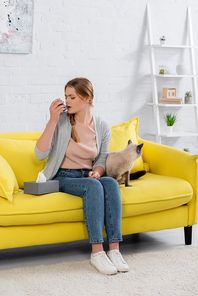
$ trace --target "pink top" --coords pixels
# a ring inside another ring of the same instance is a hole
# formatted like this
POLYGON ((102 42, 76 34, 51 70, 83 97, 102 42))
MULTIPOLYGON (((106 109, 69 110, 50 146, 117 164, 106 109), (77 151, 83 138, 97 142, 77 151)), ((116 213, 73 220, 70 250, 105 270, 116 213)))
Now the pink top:
POLYGON ((80 142, 75 142, 71 137, 66 151, 66 153, 62 163, 60 167, 62 168, 71 169, 92 169, 92 163, 95 159, 98 153, 97 149, 96 138, 93 119, 89 125, 85 125, 75 120, 75 129, 79 138, 80 142))

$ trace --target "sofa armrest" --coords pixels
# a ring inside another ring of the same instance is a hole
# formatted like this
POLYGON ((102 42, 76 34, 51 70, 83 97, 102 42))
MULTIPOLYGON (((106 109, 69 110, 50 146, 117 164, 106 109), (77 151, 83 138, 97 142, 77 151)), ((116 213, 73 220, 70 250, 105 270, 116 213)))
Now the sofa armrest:
POLYGON ((144 143, 143 150, 143 161, 149 164, 150 172, 154 174, 180 178, 185 180, 189 182, 193 189, 193 196, 191 200, 188 205, 189 205, 189 225, 197 224, 198 212, 198 155, 193 155, 187 152, 174 148, 167 146, 144 140, 138 137, 138 143, 144 143))

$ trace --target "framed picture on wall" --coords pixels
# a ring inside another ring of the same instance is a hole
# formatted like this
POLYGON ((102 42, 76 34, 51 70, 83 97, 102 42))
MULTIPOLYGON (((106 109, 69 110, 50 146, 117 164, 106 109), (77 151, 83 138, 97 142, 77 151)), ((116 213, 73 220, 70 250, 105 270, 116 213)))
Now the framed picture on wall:
POLYGON ((0 52, 9 53, 32 53, 32 44, 33 24, 34 0, 0 0, 0 52))

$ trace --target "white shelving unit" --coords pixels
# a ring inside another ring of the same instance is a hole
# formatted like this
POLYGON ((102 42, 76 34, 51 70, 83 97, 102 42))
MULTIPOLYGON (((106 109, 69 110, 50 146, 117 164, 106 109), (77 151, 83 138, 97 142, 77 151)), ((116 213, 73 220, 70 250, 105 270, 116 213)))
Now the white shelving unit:
POLYGON ((147 104, 153 107, 155 123, 156 130, 154 134, 158 143, 161 143, 161 137, 184 137, 188 136, 193 137, 197 137, 198 142, 198 100, 197 83, 197 79, 195 63, 195 55, 194 51, 198 46, 194 46, 194 41, 193 36, 191 16, 191 11, 190 7, 187 8, 187 12, 189 45, 167 45, 153 44, 153 38, 151 20, 150 6, 151 5, 147 4, 147 18, 148 38, 148 42, 150 62, 151 72, 152 94, 153 102, 147 104), (156 72, 155 58, 154 51, 155 48, 161 48, 162 50, 166 48, 181 49, 189 49, 191 66, 191 75, 183 75, 167 74, 161 75, 156 72), (194 102, 193 104, 163 104, 159 103, 158 98, 157 79, 165 79, 168 78, 191 78, 192 82, 192 87, 194 102), (195 132, 180 132, 182 133, 175 132, 167 134, 168 133, 161 132, 159 114, 159 109, 164 107, 175 108, 175 107, 180 108, 193 108, 195 116, 195 132))

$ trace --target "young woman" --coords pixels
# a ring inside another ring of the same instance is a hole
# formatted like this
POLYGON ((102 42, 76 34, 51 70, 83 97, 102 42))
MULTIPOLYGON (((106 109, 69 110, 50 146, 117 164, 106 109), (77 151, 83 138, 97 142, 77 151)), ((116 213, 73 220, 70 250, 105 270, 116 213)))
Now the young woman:
POLYGON ((65 95, 67 112, 63 112, 66 108, 59 99, 54 100, 50 107, 50 119, 42 135, 37 142, 35 150, 36 157, 40 160, 48 158, 44 171, 44 175, 49 179, 59 180, 60 191, 83 198, 83 203, 84 217, 89 239, 92 246, 91 263, 99 272, 106 274, 114 274, 118 271, 125 272, 130 269, 119 251, 119 242, 122 241, 121 230, 121 214, 122 214, 120 190, 117 181, 109 177, 102 177, 105 171, 105 163, 111 137, 111 131, 110 126, 106 121, 99 117, 92 114, 91 110, 93 99, 93 88, 91 82, 84 78, 75 78, 67 83, 65 87, 65 95), (109 248, 107 256, 103 248, 103 226, 105 226, 109 248))

